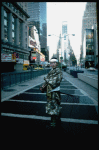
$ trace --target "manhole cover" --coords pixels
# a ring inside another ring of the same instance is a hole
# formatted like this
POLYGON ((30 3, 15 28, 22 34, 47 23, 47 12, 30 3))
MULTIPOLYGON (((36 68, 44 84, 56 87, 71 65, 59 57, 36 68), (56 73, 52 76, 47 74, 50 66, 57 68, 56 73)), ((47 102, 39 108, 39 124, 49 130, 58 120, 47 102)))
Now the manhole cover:
POLYGON ((18 85, 21 86, 29 86, 27 85, 18 85))
POLYGON ((2 91, 10 92, 15 91, 15 89, 5 89, 2 91))

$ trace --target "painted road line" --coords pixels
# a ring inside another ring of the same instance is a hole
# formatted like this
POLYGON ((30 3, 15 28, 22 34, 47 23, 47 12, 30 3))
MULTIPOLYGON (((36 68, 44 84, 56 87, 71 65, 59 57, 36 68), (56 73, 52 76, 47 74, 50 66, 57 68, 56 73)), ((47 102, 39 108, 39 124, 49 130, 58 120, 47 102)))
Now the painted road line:
MULTIPOLYGON (((19 114, 5 113, 1 113, 1 116, 13 117, 22 118, 34 119, 47 120, 51 120, 51 117, 40 116, 32 115, 23 115, 19 114)), ((78 123, 89 124, 98 124, 98 121, 92 120, 76 119, 68 118, 61 118, 61 121, 64 122, 78 123)))
MULTIPOLYGON (((26 94, 41 94, 46 95, 46 93, 40 93, 28 92, 23 92, 26 94)), ((85 96, 85 95, 73 94, 70 95, 78 96, 82 97, 80 96, 85 96)), ((67 95, 64 93, 59 93, 62 95, 67 95)))
MULTIPOLYGON (((18 100, 10 99, 6 101, 20 102, 33 103, 39 103, 37 104, 43 103, 47 103, 47 101, 38 101, 24 100, 18 100)), ((82 105, 89 106, 99 106, 96 104, 92 104, 78 103, 70 103, 64 102, 66 103, 62 102, 61 101, 61 105, 80 105, 84 106, 82 105)))
POLYGON ((87 96, 92 100, 94 104, 98 105, 98 102, 90 96, 88 95, 90 94, 88 94, 83 90, 78 87, 73 83, 70 81, 68 80, 70 79, 67 79, 68 81, 69 82, 78 89, 86 96, 87 96))
POLYGON ((41 82, 40 83, 33 86, 29 86, 29 87, 21 91, 19 91, 5 98, 1 99, 1 102, 8 100, 6 99, 10 99, 10 98, 22 93, 34 87, 39 85, 39 84, 43 83, 43 81, 41 82))

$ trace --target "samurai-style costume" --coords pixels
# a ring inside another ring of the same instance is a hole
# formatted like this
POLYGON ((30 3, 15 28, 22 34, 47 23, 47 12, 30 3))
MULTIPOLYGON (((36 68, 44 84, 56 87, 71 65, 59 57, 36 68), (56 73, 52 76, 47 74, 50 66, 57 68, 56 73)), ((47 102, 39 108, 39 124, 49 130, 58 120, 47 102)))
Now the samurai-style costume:
POLYGON ((51 126, 53 126, 57 123, 55 123, 56 119, 56 116, 59 116, 60 114, 61 107, 60 106, 61 97, 60 96, 60 83, 62 79, 62 73, 60 69, 56 67, 57 68, 53 68, 44 79, 45 81, 44 85, 43 86, 44 89, 46 86, 46 91, 47 91, 46 95, 47 97, 46 112, 47 113, 50 115, 51 115, 51 126))
POLYGON ((47 82, 47 94, 46 92, 47 97, 46 112, 47 113, 50 115, 59 115, 61 107, 60 106, 60 100, 61 102, 60 93, 60 83, 62 79, 62 74, 59 68, 55 68, 51 70, 48 74, 46 78, 43 79, 47 82))

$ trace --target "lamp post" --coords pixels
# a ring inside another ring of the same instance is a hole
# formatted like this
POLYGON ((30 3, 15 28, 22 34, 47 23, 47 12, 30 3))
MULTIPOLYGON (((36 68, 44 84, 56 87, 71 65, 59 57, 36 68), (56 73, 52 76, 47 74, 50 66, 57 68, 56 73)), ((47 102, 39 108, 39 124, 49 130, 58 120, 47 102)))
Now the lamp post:
MULTIPOLYGON (((65 38, 61 36, 60 39, 61 37, 61 70, 62 68, 62 38, 65 38)), ((70 35, 75 36, 75 34, 66 34, 64 35, 69 36, 70 35)), ((55 36, 57 35, 52 34, 53 35, 47 35, 50 36, 54 35, 55 36)), ((59 37, 58 35, 57 37, 59 37)))

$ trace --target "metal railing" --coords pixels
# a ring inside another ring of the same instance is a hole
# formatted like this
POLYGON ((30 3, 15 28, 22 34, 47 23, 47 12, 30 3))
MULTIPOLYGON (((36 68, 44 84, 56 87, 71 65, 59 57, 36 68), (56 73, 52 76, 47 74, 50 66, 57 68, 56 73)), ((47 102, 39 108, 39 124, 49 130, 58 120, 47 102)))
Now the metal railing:
POLYGON ((51 70, 49 69, 43 69, 45 70, 40 70, 28 71, 16 73, 15 72, 11 73, 5 73, 1 74, 1 89, 4 89, 10 86, 12 86, 26 81, 31 80, 39 76, 46 74, 51 70))

